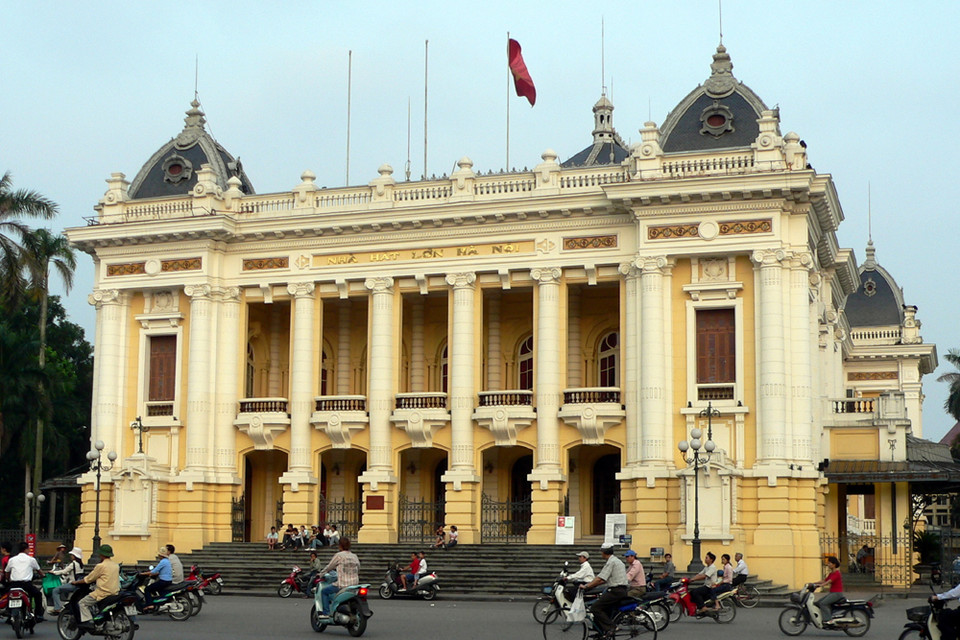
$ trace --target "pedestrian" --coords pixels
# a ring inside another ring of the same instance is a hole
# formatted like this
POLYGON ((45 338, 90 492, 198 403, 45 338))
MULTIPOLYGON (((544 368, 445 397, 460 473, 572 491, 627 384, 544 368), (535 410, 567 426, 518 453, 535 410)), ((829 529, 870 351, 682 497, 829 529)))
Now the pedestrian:
POLYGON ((266 539, 268 546, 268 550, 275 550, 278 543, 279 535, 275 526, 272 526, 270 532, 267 534, 266 539))
POLYGON ((446 542, 446 535, 443 524, 439 525, 435 532, 435 541, 431 548, 432 549, 438 549, 444 547, 446 542))
POLYGON ((447 543, 443 548, 447 550, 454 548, 458 543, 458 529, 456 525, 451 525, 447 543))
POLYGON ((335 524, 330 524, 331 531, 330 535, 328 539, 331 546, 339 546, 339 542, 341 538, 341 535, 337 528, 335 524))

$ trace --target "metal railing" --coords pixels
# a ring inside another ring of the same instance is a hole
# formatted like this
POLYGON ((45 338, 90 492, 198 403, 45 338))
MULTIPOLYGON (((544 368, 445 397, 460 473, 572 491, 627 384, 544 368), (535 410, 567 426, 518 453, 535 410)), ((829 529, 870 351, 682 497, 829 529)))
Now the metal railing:
POLYGON ((821 534, 820 539, 821 552, 823 556, 833 555, 840 559, 840 572, 856 576, 860 580, 875 582, 878 587, 882 586, 904 588, 912 582, 914 574, 912 563, 913 555, 910 535, 882 536, 862 534, 853 534, 842 536, 821 534))
POLYGON ((532 505, 532 500, 528 498, 515 500, 497 501, 482 493, 481 500, 481 528, 480 535, 482 543, 526 543, 526 534, 531 525, 532 505))
POLYGON ((336 525, 342 536, 348 537, 352 540, 356 540, 357 534, 362 524, 361 513, 361 500, 333 499, 327 499, 321 493, 319 501, 319 507, 320 523, 328 523, 336 525))
POLYGON ((402 494, 399 498, 399 542, 410 542, 425 543, 434 541, 436 529, 445 522, 445 504, 444 500, 430 501, 423 499, 412 499, 402 494))

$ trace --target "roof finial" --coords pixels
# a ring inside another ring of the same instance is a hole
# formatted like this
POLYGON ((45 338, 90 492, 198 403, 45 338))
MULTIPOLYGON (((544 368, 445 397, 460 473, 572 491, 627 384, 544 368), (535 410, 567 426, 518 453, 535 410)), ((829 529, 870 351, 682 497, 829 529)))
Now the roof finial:
POLYGON ((737 82, 732 73, 733 65, 725 47, 721 42, 718 46, 711 65, 711 75, 704 83, 704 87, 706 92, 710 97, 717 98, 725 97, 735 90, 737 82))
POLYGON ((719 26, 719 44, 722 45, 722 40, 723 36, 722 29, 722 0, 718 0, 718 4, 719 26))
POLYGON ((194 99, 198 101, 198 69, 199 65, 198 60, 199 57, 197 52, 195 55, 195 94, 194 99))
POLYGON ((605 58, 605 31, 604 18, 602 15, 601 20, 601 90, 602 96, 606 96, 605 58))
POLYGON ((872 271, 876 269, 875 248, 872 239, 872 201, 871 184, 868 180, 868 243, 865 251, 866 255, 866 259, 864 263, 864 269, 872 271))

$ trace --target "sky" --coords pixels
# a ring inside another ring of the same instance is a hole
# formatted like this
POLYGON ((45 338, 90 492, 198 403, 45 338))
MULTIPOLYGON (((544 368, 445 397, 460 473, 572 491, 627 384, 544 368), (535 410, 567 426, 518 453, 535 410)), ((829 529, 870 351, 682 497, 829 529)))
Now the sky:
MULTIPOLYGON (((59 204, 61 214, 53 229, 82 225, 106 190, 105 178, 122 171, 130 180, 161 145, 180 132, 196 83, 209 130, 243 165, 258 193, 290 191, 309 168, 322 186, 337 187, 346 184, 347 59, 352 50, 350 185, 366 184, 388 162, 400 180, 407 159, 408 103, 410 107, 411 168, 414 178, 424 173, 424 44, 429 39, 427 175, 450 173, 461 156, 471 157, 475 171, 502 170, 506 155, 506 33, 519 41, 539 95, 533 109, 522 98, 510 98, 510 161, 518 169, 535 166, 547 148, 566 158, 590 144, 594 105, 604 83, 615 106, 614 125, 625 140, 636 142, 645 120, 660 123, 687 93, 707 78, 721 26, 717 0, 569 2, 486 1, 482 2, 217 2, 69 2, 0 0, 3 31, 0 47, 0 170, 13 173, 14 187, 38 190, 59 204)), ((908 304, 917 305, 923 339, 937 344, 941 366, 924 380, 924 436, 937 441, 954 422, 943 410, 948 386, 935 378, 952 369, 941 356, 960 344, 957 326, 960 271, 957 266, 958 209, 955 146, 942 143, 957 136, 960 66, 960 2, 774 1, 725 0, 722 7, 723 42, 732 58, 735 76, 781 113, 781 131, 796 131, 807 143, 810 164, 835 178, 845 217, 837 236, 862 262, 868 234, 868 184, 872 203, 872 234, 878 262, 894 275, 908 304)), ((82 254, 74 285, 65 302, 71 319, 84 327, 92 341, 95 313, 85 300, 93 285, 92 260, 82 254)))

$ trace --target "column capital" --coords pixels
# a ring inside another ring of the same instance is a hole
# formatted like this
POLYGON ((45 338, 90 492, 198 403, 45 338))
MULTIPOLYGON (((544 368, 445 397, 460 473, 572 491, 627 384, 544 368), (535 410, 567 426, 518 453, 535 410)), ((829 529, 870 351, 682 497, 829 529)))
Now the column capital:
POLYGON ((225 287, 217 289, 215 292, 223 302, 239 302, 241 295, 241 288, 237 286, 230 287, 225 287))
POLYGON ((472 272, 462 272, 460 273, 455 273, 447 274, 445 279, 447 284, 457 289, 468 288, 473 289, 476 281, 476 274, 472 272))
POLYGON ((541 285, 550 284, 558 284, 562 273, 561 267, 546 267, 544 268, 535 268, 530 271, 531 277, 541 285))
POLYGON ((635 266, 644 273, 662 273, 663 269, 668 266, 668 262, 666 256, 638 256, 634 262, 635 266))
POLYGON ((640 268, 636 263, 636 258, 630 261, 621 263, 618 266, 618 272, 622 275, 629 279, 638 277, 640 274, 640 268))
POLYGON ((813 259, 812 254, 808 251, 795 251, 790 256, 790 266, 794 269, 807 271, 813 269, 813 259))
POLYGON ((288 283, 287 288, 288 293, 296 298, 309 297, 314 296, 315 286, 314 282, 301 282, 299 283, 288 283))
POLYGON ((204 299, 210 299, 213 290, 209 284, 203 283, 205 284, 191 285, 186 285, 184 288, 184 293, 193 300, 204 299))
POLYGON ((757 266, 764 267, 777 266, 785 259, 786 255, 782 249, 765 249, 754 251, 751 255, 751 261, 757 266))
POLYGON ((375 294, 382 293, 386 293, 393 289, 394 281, 392 277, 387 276, 385 277, 371 277, 366 279, 364 283, 365 287, 370 290, 375 294))
POLYGON ((105 304, 121 304, 125 301, 126 293, 118 289, 98 289, 88 295, 88 303, 98 309, 105 304))

